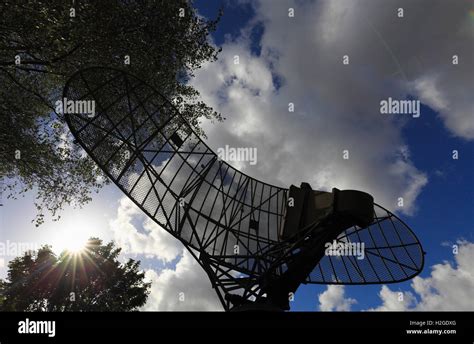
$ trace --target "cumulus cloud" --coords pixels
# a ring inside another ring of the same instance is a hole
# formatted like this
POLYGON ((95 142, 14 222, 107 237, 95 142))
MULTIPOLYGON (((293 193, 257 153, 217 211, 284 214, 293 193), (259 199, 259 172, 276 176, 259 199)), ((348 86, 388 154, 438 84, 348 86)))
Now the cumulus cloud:
POLYGON ((142 310, 155 311, 182 310, 190 311, 223 310, 220 302, 207 276, 197 262, 182 244, 149 218, 126 196, 120 199, 116 218, 109 223, 112 231, 114 240, 124 253, 131 254, 142 254, 148 257, 157 258, 168 264, 177 259, 176 265, 167 264, 165 269, 157 270, 149 269, 145 271, 146 280, 152 282, 150 294, 146 304, 142 310))
POLYGON ((322 311, 350 311, 352 305, 358 302, 354 299, 345 297, 345 291, 343 285, 329 285, 326 291, 318 295, 319 303, 319 309, 322 311))
POLYGON ((122 247, 123 253, 138 254, 143 254, 149 257, 155 257, 165 262, 170 262, 178 257, 183 247, 181 243, 144 214, 131 200, 123 196, 120 200, 116 218, 110 222, 110 228, 113 234, 113 238, 119 247, 122 247))
POLYGON ((373 311, 404 311, 409 309, 416 301, 416 300, 412 292, 393 291, 385 285, 383 285, 379 293, 379 296, 382 301, 382 305, 370 310, 373 311))
MULTIPOLYGON (((364 190, 374 195, 377 202, 389 208, 411 215, 416 211, 416 199, 428 180, 426 174, 414 165, 403 137, 403 129, 407 121, 424 121, 424 115, 415 119, 408 115, 380 115, 380 101, 389 97, 395 99, 418 98, 439 112, 450 131, 456 126, 467 130, 465 111, 472 103, 468 98, 470 66, 468 60, 470 30, 454 30, 464 26, 468 10, 464 4, 453 6, 430 5, 426 2, 390 1, 383 5, 373 1, 321 1, 312 2, 274 1, 254 1, 256 16, 237 39, 226 41, 218 61, 206 65, 197 72, 192 84, 199 89, 205 101, 224 114, 227 119, 223 124, 204 124, 210 146, 216 149, 226 144, 236 147, 257 147, 259 160, 256 166, 248 164, 242 167, 247 174, 284 186, 307 181, 316 189, 347 188, 364 190), (460 94, 438 86, 457 67, 455 74, 464 76, 455 80, 465 88, 460 94), (463 56, 464 65, 453 66, 448 55, 450 38, 465 45, 456 44, 456 50, 463 56), (263 25, 259 54, 252 50, 251 31, 258 25, 263 25), (423 14, 427 7, 438 19, 442 12, 445 19, 436 21, 423 14), (405 7, 405 18, 398 18, 396 8, 405 7), (295 7, 295 18, 288 18, 288 7, 295 7), (343 54, 350 56, 349 65, 342 65, 343 54), (398 209, 398 201, 401 196, 405 205, 398 209), (435 58, 441 50, 445 59, 435 58), (344 150, 349 152, 349 159, 344 159, 344 150), (290 102, 294 107, 294 112, 289 111, 290 102), (417 34, 421 26, 423 36, 417 34), (437 41, 442 32, 443 40, 437 41), (458 124, 448 125, 449 120, 458 124)), ((455 134, 469 138, 458 130, 455 134)))
POLYGON ((381 310, 396 311, 403 310, 426 311, 472 311, 474 308, 474 266, 472 263, 474 260, 474 243, 464 241, 460 241, 458 252, 455 256, 455 260, 454 264, 447 262, 435 265, 431 267, 431 275, 425 278, 421 277, 415 277, 411 285, 413 292, 403 292, 402 302, 399 298, 399 292, 390 290, 387 286, 383 286, 379 294, 382 302, 380 306, 371 310, 381 310))
POLYGON ((184 248, 181 258, 174 269, 165 269, 158 272, 154 270, 147 270, 145 274, 147 280, 152 282, 150 297, 142 310, 153 311, 206 311, 223 310, 220 302, 206 274, 188 251, 184 248))

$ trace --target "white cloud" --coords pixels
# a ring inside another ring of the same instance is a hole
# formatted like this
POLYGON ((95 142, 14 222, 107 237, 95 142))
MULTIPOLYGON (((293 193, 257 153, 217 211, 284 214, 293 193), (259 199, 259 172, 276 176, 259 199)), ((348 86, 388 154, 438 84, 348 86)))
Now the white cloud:
POLYGON ((383 299, 383 304, 374 309, 369 309, 372 311, 404 311, 409 309, 409 307, 413 305, 416 300, 411 292, 393 291, 385 285, 383 285, 380 291, 379 295, 382 301, 383 299))
POLYGON ((307 181, 316 189, 347 188, 364 190, 374 195, 377 202, 390 209, 397 209, 398 197, 404 197, 403 213, 412 214, 416 209, 416 199, 428 180, 425 174, 413 165, 402 136, 403 123, 409 120, 423 120, 404 117, 404 119, 381 115, 379 109, 380 99, 406 97, 411 88, 393 75, 401 63, 386 46, 394 44, 389 33, 377 31, 372 28, 385 25, 370 13, 383 11, 372 2, 331 2, 323 1, 308 3, 281 1, 277 2, 261 1, 256 3, 256 19, 250 23, 264 23, 265 27, 261 42, 261 56, 252 55, 247 26, 238 40, 225 42, 219 61, 202 66, 191 83, 199 89, 204 100, 223 114, 227 119, 223 124, 204 124, 210 146, 216 149, 226 144, 236 147, 257 147, 259 160, 256 166, 244 165, 245 172, 258 178, 284 186, 307 181), (341 64, 343 54, 350 54, 351 63, 348 67, 341 64), (295 7, 296 18, 288 18, 288 7, 295 7), (287 112, 290 101, 295 107, 295 113, 287 112), (372 27, 360 16, 373 18, 372 27), (349 160, 343 160, 343 152, 349 149, 349 160), (239 56, 239 65, 234 64, 234 56, 239 56), (281 85, 275 81, 275 76, 281 80, 281 85))
POLYGON ((144 214, 133 202, 126 197, 121 197, 117 211, 117 217, 110 222, 110 227, 113 234, 113 238, 119 247, 122 247, 123 253, 138 254, 143 254, 150 257, 156 257, 166 262, 170 262, 179 255, 183 247, 181 243, 144 214), (136 227, 143 228, 142 232, 136 227))
MULTIPOLYGON (((473 77, 474 46, 472 42, 474 35, 474 28, 469 12, 472 8, 472 1, 457 1, 454 5, 441 0, 425 0, 415 2, 410 0, 387 0, 382 3, 370 0, 337 1, 323 0, 317 2, 313 8, 319 8, 318 30, 331 53, 344 51, 356 59, 356 63, 369 63, 372 67, 366 71, 366 77, 372 85, 384 86, 368 77, 367 72, 374 76, 389 75, 390 69, 401 77, 400 86, 438 112, 446 127, 452 134, 470 140, 474 139, 474 104, 471 95, 474 88, 473 77), (399 19, 396 15, 398 8, 404 8, 404 17, 399 19), (458 56, 459 64, 453 65, 453 55, 458 56)), ((306 12, 315 17, 316 13, 306 12)))
POLYGON ((174 269, 165 269, 158 273, 153 270, 146 270, 146 279, 152 282, 151 291, 147 302, 143 309, 149 311, 203 311, 222 310, 222 307, 216 294, 206 274, 188 251, 184 248, 181 258, 174 269))
POLYGON ((431 276, 424 278, 416 276, 411 284, 414 292, 404 292, 404 302, 398 300, 398 292, 390 290, 387 286, 383 286, 380 293, 382 304, 374 310, 387 310, 391 311, 404 310, 427 311, 472 311, 474 308, 474 266, 472 263, 474 260, 474 243, 464 241, 460 241, 458 254, 455 255, 455 262, 454 266, 449 262, 445 262, 431 266, 431 276))
POLYGON ((345 297, 345 291, 343 285, 329 285, 326 290, 318 296, 319 302, 319 307, 321 311, 350 311, 352 305, 358 302, 354 299, 345 297))
POLYGON ((118 246, 123 249, 123 253, 134 254, 143 254, 149 257, 155 257, 165 262, 170 262, 179 257, 179 259, 174 267, 165 268, 159 271, 148 269, 145 273, 146 279, 152 282, 151 291, 147 302, 142 310, 158 310, 162 311, 173 310, 223 310, 219 300, 206 274, 188 251, 184 249, 182 244, 149 218, 130 200, 126 197, 121 198, 117 212, 117 216, 110 224, 114 239, 118 246))
MULTIPOLYGON (((444 74, 433 73, 427 76, 423 76, 417 79, 413 83, 413 87, 422 102, 428 105, 438 111, 446 126, 454 135, 470 140, 474 139, 474 101, 470 100, 465 92, 472 92, 474 85, 472 81, 470 85, 458 79, 447 82, 444 74)), ((472 80, 474 76, 471 73, 467 72, 466 76, 472 80)))

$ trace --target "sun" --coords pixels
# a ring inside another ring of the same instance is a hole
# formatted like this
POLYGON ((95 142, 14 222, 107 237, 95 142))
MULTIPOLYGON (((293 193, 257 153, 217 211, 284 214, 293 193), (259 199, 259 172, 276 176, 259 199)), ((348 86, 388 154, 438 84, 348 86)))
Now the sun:
POLYGON ((63 245, 63 249, 70 253, 74 253, 75 254, 80 253, 85 250, 87 242, 82 240, 80 241, 73 241, 67 242, 63 245))
POLYGON ((84 238, 84 236, 73 235, 69 236, 67 233, 64 237, 58 238, 53 246, 54 251, 60 253, 66 251, 69 253, 78 254, 84 251, 86 247, 88 238, 84 238))
POLYGON ((96 237, 97 236, 89 220, 83 217, 78 217, 64 222, 61 226, 61 230, 55 231, 54 237, 51 241, 53 251, 58 254, 66 251, 69 253, 79 254, 85 251, 88 240, 92 237, 96 237))

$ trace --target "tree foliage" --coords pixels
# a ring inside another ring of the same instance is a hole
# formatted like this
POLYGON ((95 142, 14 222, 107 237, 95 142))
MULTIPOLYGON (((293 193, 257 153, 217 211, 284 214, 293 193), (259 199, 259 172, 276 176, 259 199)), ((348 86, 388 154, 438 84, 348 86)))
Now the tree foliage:
POLYGON ((91 160, 72 144, 67 128, 61 116, 54 111, 54 102, 60 99, 63 86, 69 75, 80 69, 92 66, 105 66, 125 69, 151 85, 167 97, 175 100, 185 117, 199 130, 200 119, 205 118, 221 120, 221 116, 199 99, 199 93, 187 83, 194 71, 207 61, 214 61, 219 51, 208 41, 208 36, 215 28, 219 19, 208 21, 198 16, 192 5, 192 1, 183 0, 141 1, 119 1, 115 0, 79 1, 71 8, 71 3, 60 0, 38 1, 7 1, 0 2, 0 160, 0 177, 4 179, 3 188, 8 197, 15 197, 24 192, 36 188, 38 213, 36 224, 42 224, 46 209, 57 219, 58 211, 65 205, 80 206, 91 200, 91 192, 97 191, 108 181, 91 160))
POLYGON ((130 259, 124 263, 120 263, 117 259, 121 250, 115 246, 112 242, 104 245, 100 239, 90 238, 83 251, 75 253, 65 251, 58 256, 54 254, 49 246, 45 246, 35 252, 29 252, 12 260, 9 264, 8 276, 6 281, 0 281, 0 311, 131 311, 136 310, 146 302, 149 291, 150 283, 144 282, 144 273, 139 270, 140 262, 130 259))

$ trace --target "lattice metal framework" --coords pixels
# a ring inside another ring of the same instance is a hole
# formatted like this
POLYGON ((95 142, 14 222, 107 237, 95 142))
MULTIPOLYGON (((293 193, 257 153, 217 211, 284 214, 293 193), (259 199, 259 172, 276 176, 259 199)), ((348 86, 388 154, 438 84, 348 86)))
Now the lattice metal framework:
MULTIPOLYGON (((75 139, 106 174, 134 203, 165 230, 182 242, 205 270, 225 309, 230 309, 232 305, 226 295, 233 294, 242 296, 246 300, 260 300, 265 297, 267 280, 276 279, 284 273, 306 238, 292 242, 280 240, 279 236, 283 223, 288 194, 288 189, 268 184, 244 174, 223 161, 203 142, 192 127, 171 102, 149 85, 121 70, 97 67, 80 70, 68 80, 63 92, 63 101, 95 101, 95 114, 65 112, 65 118, 75 139)), ((420 272, 424 262, 422 249, 414 233, 396 216, 376 204, 374 222, 366 228, 352 227, 337 235, 337 242, 365 243, 365 258, 360 260, 353 256, 324 256, 304 282, 318 284, 356 284, 389 283, 407 280, 420 272)), ((308 236, 320 223, 306 229, 308 236)))

